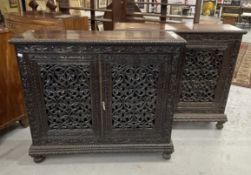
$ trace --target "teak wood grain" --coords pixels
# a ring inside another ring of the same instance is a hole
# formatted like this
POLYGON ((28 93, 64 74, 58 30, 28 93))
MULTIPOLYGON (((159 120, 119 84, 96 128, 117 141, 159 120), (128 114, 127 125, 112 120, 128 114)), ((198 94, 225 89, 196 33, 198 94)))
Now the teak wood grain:
POLYGON ((38 11, 40 12, 25 12, 21 14, 15 13, 7 13, 5 16, 5 21, 6 25, 11 32, 16 33, 22 33, 28 30, 50 29, 65 30, 89 30, 88 17, 84 16, 73 16, 69 15, 65 17, 59 17, 63 14, 57 13, 50 13, 42 12, 38 11))
POLYGON ((22 95, 22 91, 19 73, 17 65, 17 62, 15 58, 16 56, 14 51, 14 47, 9 44, 8 41, 9 40, 11 35, 9 31, 8 30, 3 28, 4 29, 0 29, 0 85, 0 129, 4 128, 12 124, 17 121, 22 121, 23 126, 28 124, 25 122, 24 113, 25 115, 24 104, 24 100, 22 95))

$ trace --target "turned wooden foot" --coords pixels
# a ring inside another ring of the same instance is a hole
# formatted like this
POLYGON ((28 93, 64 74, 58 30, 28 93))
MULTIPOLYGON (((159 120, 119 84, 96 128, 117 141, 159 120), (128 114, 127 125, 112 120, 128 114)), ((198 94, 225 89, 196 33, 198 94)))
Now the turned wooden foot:
POLYGON ((162 155, 163 159, 168 160, 171 158, 171 154, 166 152, 163 152, 162 155))
POLYGON ((39 156, 33 156, 33 161, 36 163, 40 163, 44 161, 46 157, 42 155, 37 155, 39 156))
POLYGON ((28 118, 26 117, 22 118, 24 119, 19 120, 20 125, 25 128, 29 126, 28 118))
POLYGON ((226 122, 217 122, 216 124, 216 128, 219 129, 223 129, 223 124, 226 122))

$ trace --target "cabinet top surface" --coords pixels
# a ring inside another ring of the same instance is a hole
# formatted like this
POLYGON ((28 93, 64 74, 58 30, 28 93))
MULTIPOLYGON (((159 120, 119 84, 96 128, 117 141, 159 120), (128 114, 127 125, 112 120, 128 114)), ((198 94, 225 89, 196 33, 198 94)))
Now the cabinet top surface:
POLYGON ((186 41, 178 35, 173 32, 161 31, 143 31, 145 32, 139 31, 105 31, 101 32, 89 31, 73 31, 69 30, 65 31, 53 30, 39 30, 37 31, 28 31, 17 35, 13 38, 11 40, 12 43, 35 43, 37 42, 44 43, 42 42, 49 43, 55 42, 60 43, 181 43, 185 45, 186 41))
POLYGON ((127 23, 123 22, 125 23, 116 23, 114 29, 117 30, 162 30, 178 32, 183 33, 181 32, 196 33, 239 33, 244 34, 248 32, 246 31, 231 25, 227 24, 193 24, 189 23, 179 24, 161 24, 141 23, 127 23))

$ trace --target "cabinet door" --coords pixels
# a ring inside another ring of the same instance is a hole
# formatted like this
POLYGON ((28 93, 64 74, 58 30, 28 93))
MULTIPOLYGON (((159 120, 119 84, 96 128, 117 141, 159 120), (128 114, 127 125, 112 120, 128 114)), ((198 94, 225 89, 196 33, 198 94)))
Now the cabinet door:
POLYGON ((116 55, 102 55, 102 86, 103 90, 102 113, 102 118, 104 125, 104 140, 108 143, 162 143, 170 142, 171 123, 172 121, 171 114, 173 95, 171 92, 172 84, 171 72, 172 70, 171 55, 150 55, 144 54, 136 55, 118 54, 116 55))
POLYGON ((32 53, 19 57, 19 61, 24 85, 27 109, 30 121, 33 144, 45 145, 52 144, 89 144, 96 143, 99 137, 99 126, 98 121, 100 108, 99 90, 98 63, 95 55, 80 55, 82 56, 71 54, 43 54, 32 53))

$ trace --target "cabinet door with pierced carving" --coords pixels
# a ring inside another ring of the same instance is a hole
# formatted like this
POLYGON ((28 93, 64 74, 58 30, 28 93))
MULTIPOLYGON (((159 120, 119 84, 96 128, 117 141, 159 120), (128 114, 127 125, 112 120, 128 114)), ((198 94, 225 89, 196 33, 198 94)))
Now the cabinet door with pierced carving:
POLYGON ((102 103, 103 113, 102 118, 104 122, 104 141, 116 143, 152 143, 154 142, 161 143, 170 141, 171 121, 172 120, 171 115, 170 116, 173 97, 171 91, 172 85, 171 70, 172 72, 171 55, 156 55, 152 54, 130 55, 116 54, 118 55, 102 55, 102 77, 103 99, 102 103))
POLYGON ((97 119, 99 118, 100 105, 99 92, 98 64, 94 55, 82 55, 82 56, 71 54, 31 54, 33 53, 19 57, 19 61, 25 90, 27 111, 29 115, 34 145, 49 144, 91 144, 97 142, 100 133, 97 119))

